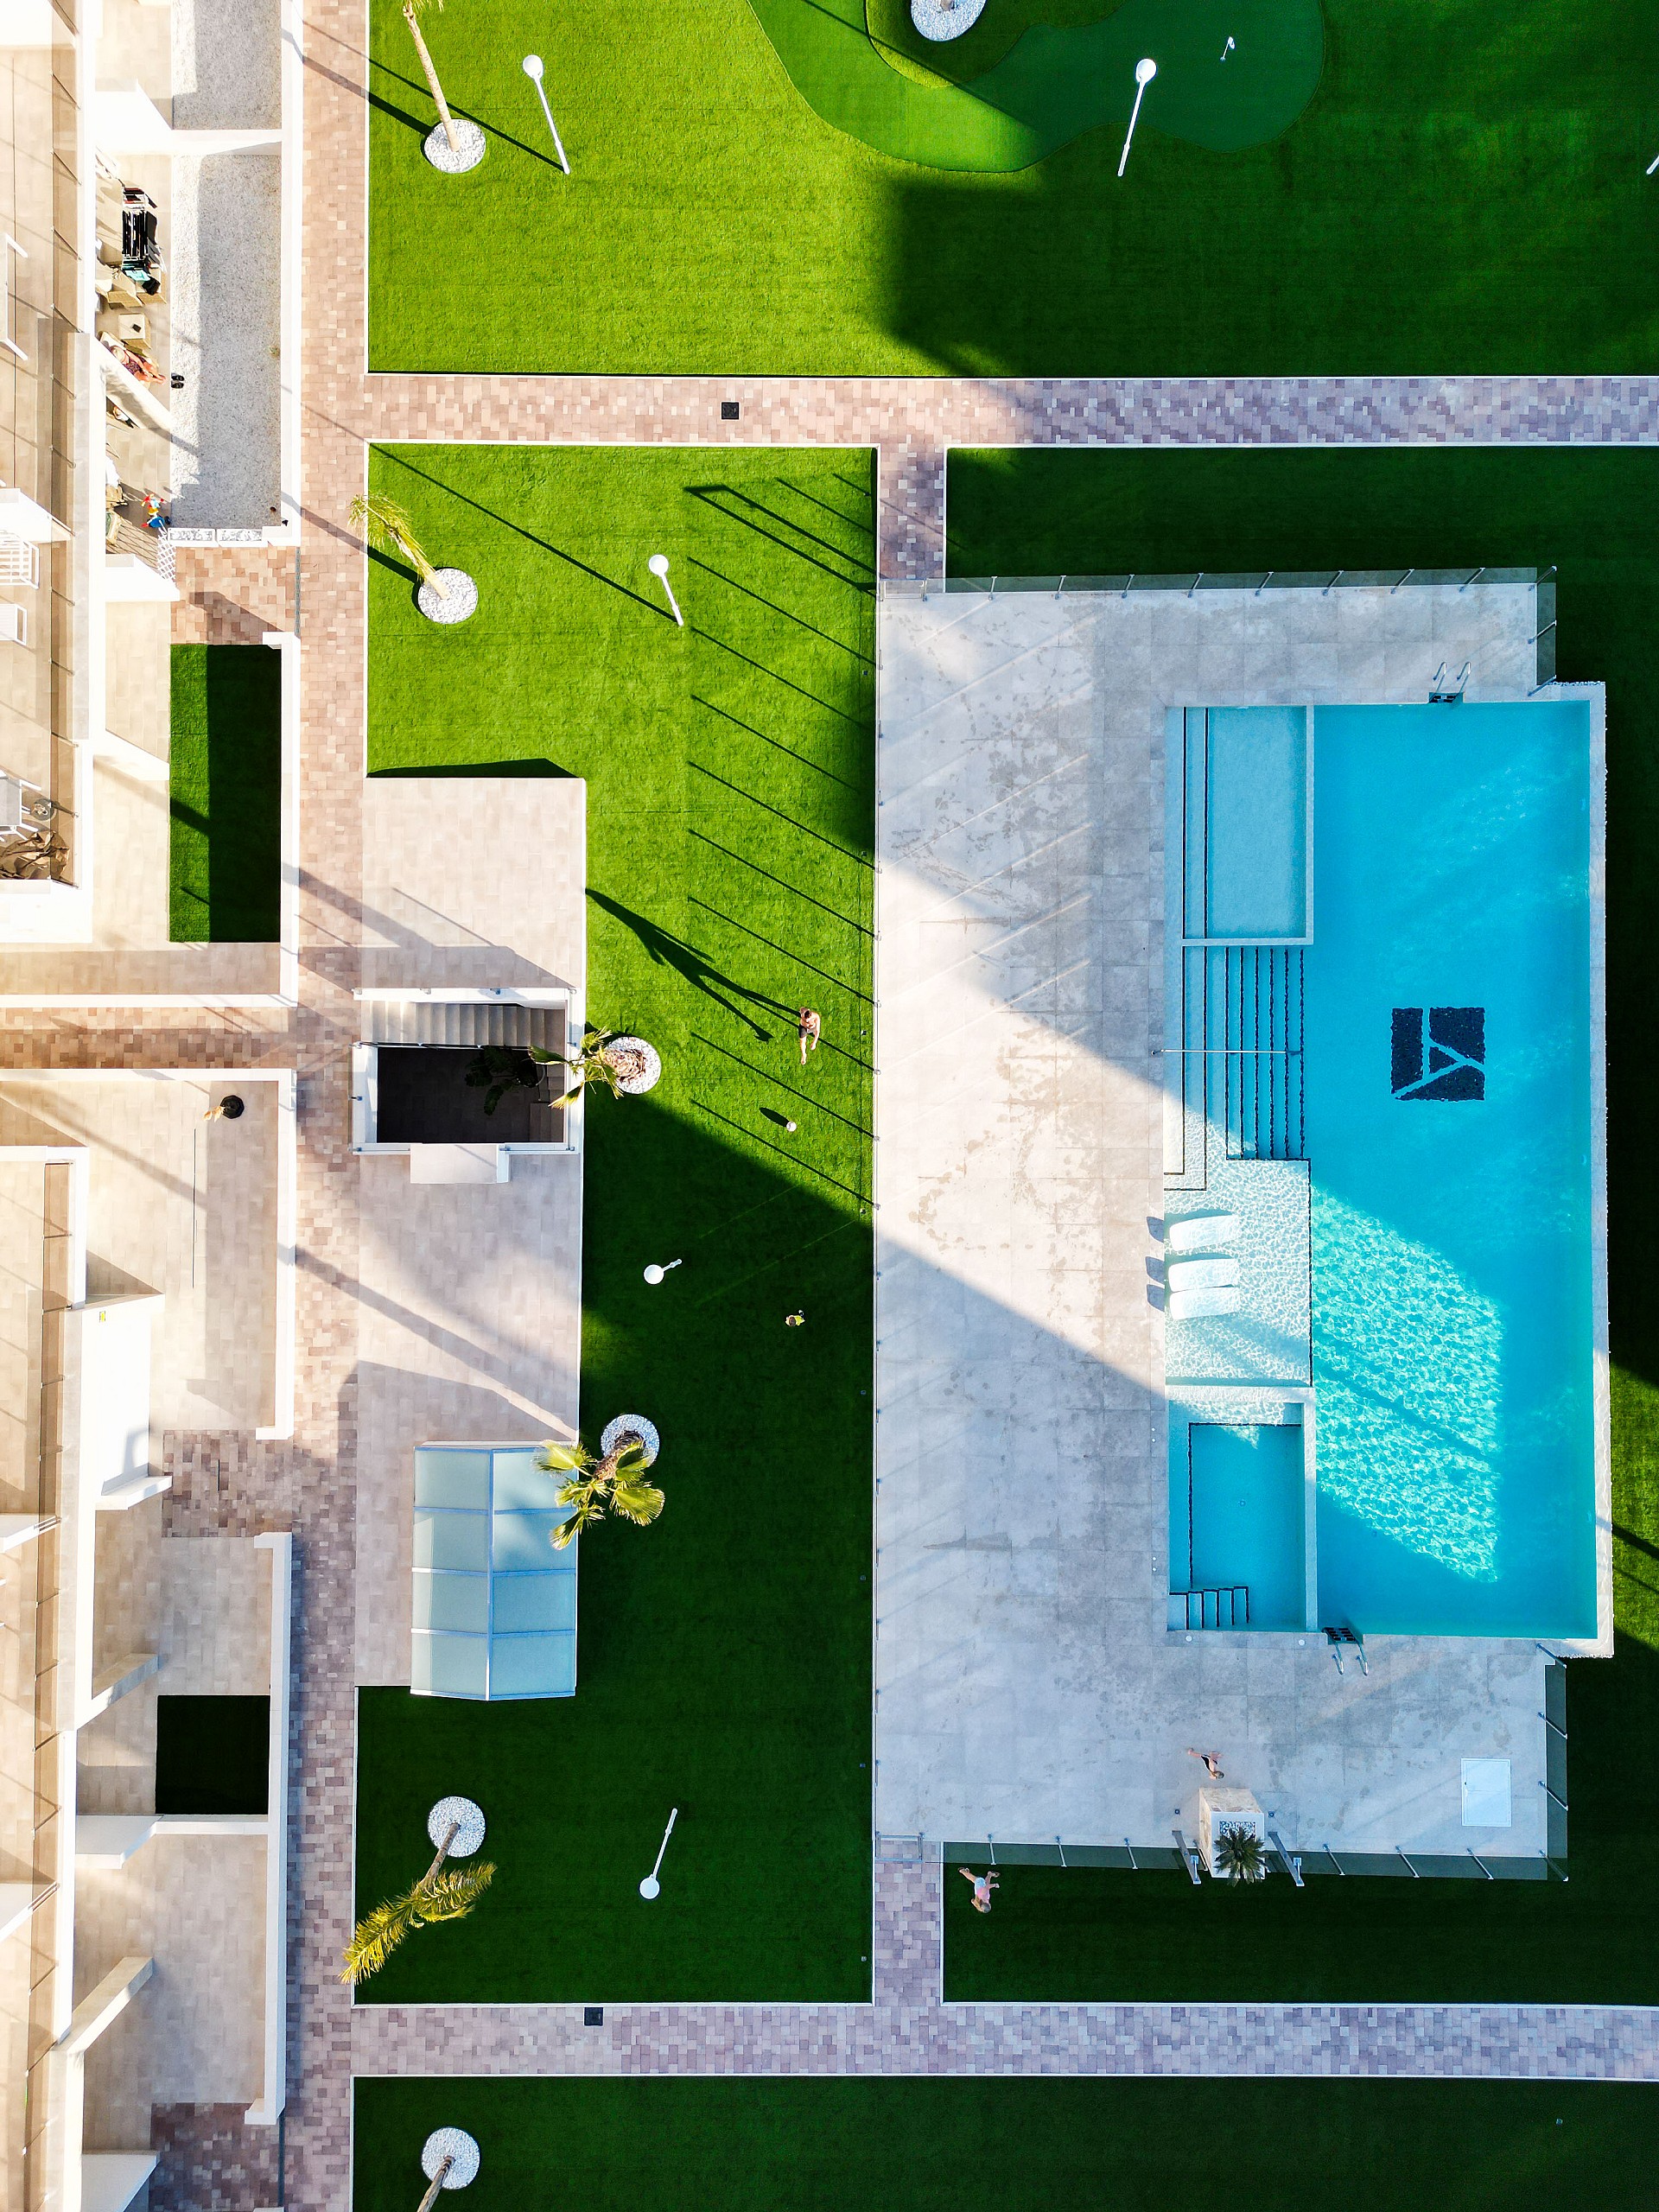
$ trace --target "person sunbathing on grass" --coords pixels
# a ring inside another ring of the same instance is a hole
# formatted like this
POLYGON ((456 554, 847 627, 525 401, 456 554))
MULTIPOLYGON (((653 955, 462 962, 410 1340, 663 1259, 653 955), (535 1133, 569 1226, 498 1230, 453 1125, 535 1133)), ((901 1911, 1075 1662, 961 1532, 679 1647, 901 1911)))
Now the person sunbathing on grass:
POLYGON ((967 1867, 959 1867, 958 1871, 963 1878, 969 1881, 973 1892, 971 1902, 974 1909, 982 1914, 988 1914, 992 1908, 992 1892, 999 1885, 999 1877, 995 1871, 976 1876, 967 1867))

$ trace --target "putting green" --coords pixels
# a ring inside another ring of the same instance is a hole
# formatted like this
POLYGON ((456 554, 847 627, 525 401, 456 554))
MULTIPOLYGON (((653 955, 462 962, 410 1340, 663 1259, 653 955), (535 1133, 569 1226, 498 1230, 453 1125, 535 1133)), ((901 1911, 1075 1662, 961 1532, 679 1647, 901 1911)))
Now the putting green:
POLYGON ((1144 55, 1157 60, 1158 72, 1143 104, 1140 127, 1216 151, 1232 151, 1267 143, 1281 136, 1307 106, 1320 78, 1325 48, 1319 0, 1130 0, 1099 21, 1062 27, 1033 23, 1000 60, 969 83, 926 82, 874 35, 863 0, 748 0, 794 86, 824 122, 882 154, 938 170, 994 174, 1027 168, 1094 128, 1127 124, 1135 99, 1135 64, 1144 55))

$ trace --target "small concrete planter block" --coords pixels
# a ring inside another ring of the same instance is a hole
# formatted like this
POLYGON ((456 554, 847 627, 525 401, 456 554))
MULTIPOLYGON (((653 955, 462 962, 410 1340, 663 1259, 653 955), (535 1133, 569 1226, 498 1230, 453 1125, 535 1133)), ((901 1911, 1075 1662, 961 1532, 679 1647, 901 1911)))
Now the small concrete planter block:
POLYGON ((617 1417, 607 1425, 601 1436, 601 1456, 609 1453, 621 1435, 631 1433, 641 1437, 645 1448, 645 1466, 655 1463, 660 1446, 659 1434, 655 1426, 645 1417, 632 1414, 625 1414, 617 1417))
POLYGON ((435 2180, 446 2158, 451 2162, 442 2185, 447 2190, 466 2187, 475 2178, 480 2168, 480 2152, 477 2140, 466 2132, 451 2126, 435 2130, 426 2139, 422 2151, 422 2168, 429 2181, 435 2180))
POLYGON ((416 606, 423 615, 436 624, 452 625, 466 621, 477 609, 479 596, 477 583, 467 572, 451 567, 435 570, 435 578, 420 585, 416 595, 416 606), (444 588, 441 591, 436 588, 440 582, 444 588))
POLYGON ((1215 1879, 1231 1878, 1217 1868, 1217 1857, 1222 1831, 1227 1828, 1243 1828, 1266 1840, 1265 1815, 1253 1793, 1247 1789, 1227 1786, 1211 1786, 1201 1790, 1199 1796, 1198 1844, 1207 1870, 1215 1879))
POLYGON ((427 1826, 429 1837, 435 1848, 442 1844, 451 1824, 456 1824, 456 1833, 449 1846, 448 1855, 451 1859, 472 1857, 482 1844, 486 1831, 485 1816, 476 1802, 463 1796, 453 1796, 439 1800, 429 1811, 427 1826))
POLYGON ((911 0, 911 12, 913 24, 922 36, 940 43, 962 36, 979 19, 987 0, 911 0))
POLYGON ((458 149, 452 149, 442 122, 436 124, 423 143, 425 157, 434 168, 445 174, 461 174, 477 167, 486 153, 486 137, 477 123, 457 118, 454 122, 458 149))
POLYGON ((641 1038, 629 1035, 610 1039, 604 1049, 620 1071, 616 1088, 621 1094, 630 1096, 642 1095, 653 1088, 661 1077, 662 1062, 656 1049, 641 1038))

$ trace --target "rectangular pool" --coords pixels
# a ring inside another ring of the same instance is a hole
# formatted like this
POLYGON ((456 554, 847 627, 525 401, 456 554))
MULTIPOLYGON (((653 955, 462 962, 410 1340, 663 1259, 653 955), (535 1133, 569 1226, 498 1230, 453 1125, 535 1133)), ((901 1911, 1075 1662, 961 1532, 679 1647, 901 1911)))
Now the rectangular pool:
POLYGON ((1595 1234, 1599 1038, 1592 1025, 1591 792, 1600 755, 1586 699, 1318 709, 1193 709, 1173 719, 1170 1045, 1174 1048, 1168 1216, 1223 1211, 1237 1224, 1217 1262, 1225 1311, 1172 1312, 1165 1333, 1170 1388, 1171 1592, 1249 1585, 1250 1627, 1340 1625, 1367 1632, 1593 1637, 1597 1630, 1599 1249, 1595 1234), (1221 1409, 1175 1412, 1178 1394, 1306 1384, 1314 1500, 1305 1531, 1292 1509, 1292 1443, 1221 1409))
POLYGON ((1305 1131, 1312 1184, 1313 1372, 1318 1407, 1318 1596, 1320 1620, 1382 1631, 1590 1637, 1597 1630, 1594 1255, 1592 1238, 1589 704, 1576 702, 1321 709, 1315 715, 1316 925, 1305 957, 1305 1131))

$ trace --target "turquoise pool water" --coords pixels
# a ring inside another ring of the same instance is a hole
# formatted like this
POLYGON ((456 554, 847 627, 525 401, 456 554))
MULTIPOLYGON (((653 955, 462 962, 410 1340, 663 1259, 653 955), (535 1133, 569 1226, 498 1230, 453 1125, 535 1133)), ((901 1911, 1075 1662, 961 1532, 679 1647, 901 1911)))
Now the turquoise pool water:
POLYGON ((1187 1429, 1187 1516, 1190 1532, 1191 1588, 1203 1589, 1243 1584, 1249 1591, 1249 1626, 1257 1629, 1301 1629, 1305 1624, 1304 1524, 1305 1517, 1304 1436, 1300 1426, 1268 1426, 1194 1420, 1187 1429))
POLYGON ((1314 720, 1313 938, 1305 954, 1305 1117, 1312 1185, 1313 1369, 1317 1408, 1319 1618, 1372 1631, 1586 1636, 1596 1631, 1588 796, 1591 728, 1587 705, 1572 702, 1319 709, 1314 720))

